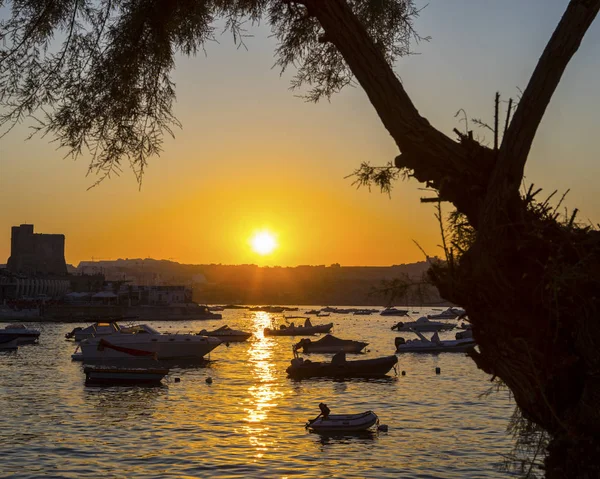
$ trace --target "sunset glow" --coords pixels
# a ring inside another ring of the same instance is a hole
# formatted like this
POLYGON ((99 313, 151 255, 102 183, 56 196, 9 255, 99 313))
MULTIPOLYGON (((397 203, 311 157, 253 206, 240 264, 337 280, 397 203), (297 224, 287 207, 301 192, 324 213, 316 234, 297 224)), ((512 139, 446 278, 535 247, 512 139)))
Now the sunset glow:
POLYGON ((253 250, 257 253, 261 255, 267 255, 272 253, 277 247, 277 243, 273 234, 267 231, 262 231, 254 234, 250 241, 253 250))

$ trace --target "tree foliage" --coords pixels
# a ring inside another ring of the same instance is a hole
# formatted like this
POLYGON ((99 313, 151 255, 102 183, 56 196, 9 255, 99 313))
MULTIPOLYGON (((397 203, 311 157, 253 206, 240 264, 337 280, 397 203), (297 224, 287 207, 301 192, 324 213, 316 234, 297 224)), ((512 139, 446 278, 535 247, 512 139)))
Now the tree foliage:
MULTIPOLYGON (((0 131, 4 132, 28 118, 35 118, 34 131, 50 135, 75 158, 87 150, 91 153, 90 171, 100 173, 101 178, 119 170, 123 162, 129 162, 140 181, 149 157, 160 153, 164 134, 172 135, 179 123, 173 114, 175 87, 171 75, 179 55, 196 55, 210 41, 215 39, 223 25, 238 44, 245 42, 245 21, 255 24, 266 19, 278 41, 276 63, 282 71, 293 66, 295 71, 292 88, 306 88, 307 99, 314 101, 330 96, 352 82, 352 73, 333 44, 325 40, 324 32, 316 18, 308 14, 306 5, 290 1, 272 0, 186 0, 174 2, 170 0, 1 0, 0 6, 10 16, 0 24, 0 131)), ((399 56, 408 54, 411 37, 418 38, 412 27, 412 20, 419 13, 411 0, 351 0, 352 9, 391 64, 399 56)))

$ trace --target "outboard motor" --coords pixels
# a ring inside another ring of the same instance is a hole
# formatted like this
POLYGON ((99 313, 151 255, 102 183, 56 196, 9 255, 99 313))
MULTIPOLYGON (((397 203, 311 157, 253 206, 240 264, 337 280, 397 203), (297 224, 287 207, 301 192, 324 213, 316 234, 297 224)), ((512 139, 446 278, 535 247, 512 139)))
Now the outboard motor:
POLYGON ((82 330, 84 328, 79 327, 75 327, 71 332, 65 334, 65 338, 67 339, 71 339, 74 338, 76 332, 78 332, 82 330))
POLYGON ((398 323, 390 329, 394 330, 395 329, 399 331, 403 326, 405 324, 402 322, 398 322, 398 323))
POLYGON ((406 342, 404 338, 402 337, 396 337, 395 340, 395 344, 396 348, 401 345, 404 345, 406 342))

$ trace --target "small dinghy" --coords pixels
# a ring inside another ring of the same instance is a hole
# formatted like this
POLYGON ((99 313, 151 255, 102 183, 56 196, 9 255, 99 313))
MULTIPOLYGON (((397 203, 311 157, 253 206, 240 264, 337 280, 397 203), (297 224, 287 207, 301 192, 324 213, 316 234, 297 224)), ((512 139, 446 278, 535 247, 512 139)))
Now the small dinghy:
POLYGON ((286 371, 290 378, 298 379, 316 377, 351 378, 371 378, 384 377, 394 366, 398 361, 396 355, 371 359, 348 361, 345 358, 345 353, 341 352, 335 355, 330 362, 315 362, 301 358, 294 358, 286 371))
POLYGON ((341 351, 347 353, 360 353, 369 343, 357 341, 340 339, 328 334, 317 341, 313 341, 306 337, 294 345, 294 351, 301 350, 305 353, 325 353, 323 354, 331 353, 335 354, 341 351))
POLYGON ((92 367, 87 367, 83 370, 86 376, 85 385, 100 384, 159 384, 164 377, 170 371, 166 369, 112 368, 92 367))
POLYGON ((243 342, 250 338, 253 334, 244 331, 231 329, 227 324, 215 330, 211 331, 204 330, 200 331, 199 335, 214 337, 218 338, 223 342, 243 342))
POLYGON ((340 433, 365 431, 379 422, 378 416, 372 411, 368 411, 356 414, 329 414, 330 411, 326 404, 320 402, 319 406, 321 413, 315 418, 306 423, 305 428, 315 432, 340 433))

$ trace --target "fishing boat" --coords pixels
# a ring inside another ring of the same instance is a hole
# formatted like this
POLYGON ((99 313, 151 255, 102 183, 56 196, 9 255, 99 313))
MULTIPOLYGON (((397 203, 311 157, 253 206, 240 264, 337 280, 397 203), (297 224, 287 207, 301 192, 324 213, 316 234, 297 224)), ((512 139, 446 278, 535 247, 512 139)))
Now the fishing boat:
POLYGON ((204 329, 197 334, 201 335, 219 338, 223 342, 243 342, 250 338, 253 334, 243 331, 233 329, 226 325, 212 331, 208 331, 204 329))
POLYGON ((360 353, 369 343, 351 340, 344 340, 328 334, 318 340, 313 342, 310 338, 304 338, 294 345, 294 351, 302 350, 305 353, 337 353, 341 351, 348 353, 360 353))
POLYGON ((322 334, 329 333, 333 326, 333 323, 330 323, 318 325, 312 325, 309 318, 305 322, 304 326, 300 325, 296 327, 293 322, 289 325, 280 325, 279 329, 273 328, 264 328, 264 336, 310 336, 316 334, 322 334))
POLYGON ((391 330, 404 331, 411 331, 413 330, 423 332, 437 332, 442 331, 451 330, 456 326, 451 323, 445 323, 433 321, 429 320, 428 318, 423 316, 419 318, 415 321, 409 322, 399 322, 395 325, 391 327, 391 330))
POLYGON ((398 361, 396 356, 389 356, 371 359, 348 361, 345 358, 345 353, 337 353, 330 362, 315 362, 301 358, 292 358, 291 365, 285 370, 290 378, 298 379, 316 377, 353 378, 372 378, 385 376, 393 367, 398 361))
POLYGON ((330 414, 326 417, 320 416, 314 419, 308 421, 305 427, 310 430, 316 432, 323 432, 338 433, 364 431, 377 424, 379 420, 377 415, 372 411, 368 411, 356 414, 330 414))
POLYGON ((15 337, 11 335, 0 334, 0 351, 4 351, 17 350, 18 348, 18 339, 15 337))
POLYGON ((385 316, 407 316, 409 312, 408 310, 393 308, 395 307, 389 307, 391 308, 387 308, 380 312, 380 315, 385 316))
POLYGON ((40 331, 33 329, 28 328, 22 324, 11 324, 0 330, 0 334, 12 337, 12 338, 16 339, 18 345, 25 344, 30 344, 35 343, 38 339, 40 335, 40 331))
POLYGON ((86 376, 85 385, 98 384, 106 385, 110 384, 159 384, 164 377, 169 371, 169 369, 162 369, 156 368, 152 369, 126 368, 87 367, 83 369, 86 376))
POLYGON ((418 331, 413 331, 421 339, 406 340, 402 337, 395 338, 396 353, 405 353, 409 352, 416 353, 429 353, 452 352, 466 352, 473 348, 476 344, 472 338, 451 340, 440 340, 437 331, 429 340, 418 331))

